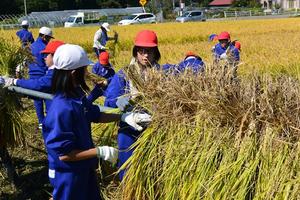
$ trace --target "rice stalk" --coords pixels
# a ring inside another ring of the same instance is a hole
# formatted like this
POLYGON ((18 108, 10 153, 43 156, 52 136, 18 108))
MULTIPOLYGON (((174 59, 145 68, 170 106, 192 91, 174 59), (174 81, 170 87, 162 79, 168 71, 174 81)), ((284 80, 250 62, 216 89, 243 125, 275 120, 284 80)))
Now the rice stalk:
POLYGON ((297 198, 299 187, 299 166, 294 159, 298 157, 299 128, 299 81, 288 76, 274 76, 254 74, 250 77, 246 78, 233 79, 231 72, 227 73, 222 72, 219 65, 207 66, 205 74, 195 76, 188 71, 181 75, 173 76, 150 69, 146 77, 142 76, 136 68, 130 67, 125 72, 139 92, 139 98, 136 102, 140 107, 147 108, 153 115, 153 121, 149 128, 145 131, 134 145, 135 150, 133 155, 122 168, 127 170, 125 179, 121 187, 123 199, 274 199, 284 199, 297 198))

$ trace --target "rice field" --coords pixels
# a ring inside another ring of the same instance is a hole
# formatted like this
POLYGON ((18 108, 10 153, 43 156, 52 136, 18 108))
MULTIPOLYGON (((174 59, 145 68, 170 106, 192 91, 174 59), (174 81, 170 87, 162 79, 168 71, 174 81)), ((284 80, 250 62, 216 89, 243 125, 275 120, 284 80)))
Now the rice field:
MULTIPOLYGON (((105 199, 152 199, 180 199, 184 200, 207 199, 300 199, 300 185, 299 144, 300 138, 300 82, 300 61, 299 57, 300 19, 291 17, 290 19, 228 21, 179 24, 175 23, 129 26, 124 27, 112 26, 112 30, 119 32, 119 44, 109 44, 112 55, 112 62, 117 69, 125 66, 129 63, 134 37, 139 30, 146 29, 154 30, 158 34, 159 48, 162 56, 161 63, 177 63, 184 58, 185 52, 193 51, 199 54, 207 64, 205 76, 192 76, 188 72, 178 77, 168 77, 160 73, 150 71, 146 82, 137 81, 133 83, 141 93, 139 104, 153 113, 153 122, 135 144, 136 150, 124 168, 129 166, 124 182, 102 189, 105 199), (230 31, 232 39, 237 39, 242 43, 241 63, 238 69, 239 82, 232 82, 231 73, 224 75, 221 66, 212 65, 211 48, 215 43, 207 40, 211 33, 218 33, 222 31, 230 31)), ((81 27, 79 28, 54 28, 54 35, 56 39, 81 45, 87 50, 91 59, 96 60, 92 48, 92 40, 97 27, 81 27)), ((101 125, 94 128, 95 139, 102 144, 114 144, 116 130, 114 125, 105 126, 101 125)), ((15 31, 3 31, 1 35, 16 44, 15 31)), ((128 70, 126 74, 134 80, 140 79, 128 70)), ((38 30, 32 30, 36 37, 38 30)))
MULTIPOLYGON (((129 63, 134 37, 139 30, 148 29, 154 30, 157 33, 159 41, 159 48, 162 54, 161 65, 167 62, 172 63, 176 63, 183 59, 185 52, 189 51, 193 51, 197 53, 207 62, 211 62, 211 47, 215 44, 208 41, 208 36, 212 33, 219 33, 222 31, 230 31, 232 39, 238 39, 242 45, 242 54, 241 52, 242 64, 239 72, 246 73, 255 69, 263 71, 274 72, 282 71, 295 74, 294 67, 298 65, 300 61, 298 52, 299 44, 300 19, 296 18, 288 19, 256 20, 229 21, 197 23, 171 23, 148 25, 122 26, 112 26, 112 30, 119 32, 119 42, 116 47, 117 55, 111 59, 117 69, 129 63)), ((54 28, 54 35, 56 39, 71 43, 82 45, 88 52, 92 53, 92 42, 94 34, 98 27, 79 27, 77 28, 54 28)), ((1 32, 1 37, 12 38, 17 42, 15 34, 15 30, 1 32)), ((36 38, 38 29, 31 30, 36 38)), ((95 58, 91 53, 91 60, 95 58)))

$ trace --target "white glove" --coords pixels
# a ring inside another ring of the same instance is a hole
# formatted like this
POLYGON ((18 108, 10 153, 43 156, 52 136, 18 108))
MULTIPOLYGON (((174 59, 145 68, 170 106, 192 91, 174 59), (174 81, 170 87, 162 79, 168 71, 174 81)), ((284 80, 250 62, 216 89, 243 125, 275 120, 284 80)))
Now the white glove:
POLYGON ((109 50, 109 48, 104 46, 101 46, 100 49, 103 50, 109 50))
POLYGON ((118 150, 115 148, 108 146, 98 146, 97 148, 96 146, 97 152, 97 156, 98 158, 102 158, 104 160, 111 162, 113 165, 116 164, 118 157, 118 150))
POLYGON ((0 82, 0 83, 5 85, 3 86, 4 88, 14 85, 14 81, 15 79, 14 78, 10 78, 5 76, 2 76, 0 82))
POLYGON ((211 48, 211 52, 213 52, 214 54, 215 50, 215 46, 211 48))
POLYGON ((126 106, 130 104, 129 103, 130 97, 128 96, 121 96, 120 98, 119 96, 116 102, 117 107, 122 111, 124 111, 126 106))
POLYGON ((138 124, 141 123, 148 123, 152 121, 151 116, 151 115, 145 113, 141 114, 143 113, 126 112, 128 113, 124 113, 121 117, 121 121, 125 122, 136 130, 141 131, 143 130, 143 127, 138 124))
POLYGON ((227 57, 226 53, 224 53, 220 55, 220 59, 227 59, 227 57))
POLYGON ((18 71, 18 73, 22 71, 23 69, 23 64, 19 64, 18 66, 17 64, 16 71, 17 73, 18 71))

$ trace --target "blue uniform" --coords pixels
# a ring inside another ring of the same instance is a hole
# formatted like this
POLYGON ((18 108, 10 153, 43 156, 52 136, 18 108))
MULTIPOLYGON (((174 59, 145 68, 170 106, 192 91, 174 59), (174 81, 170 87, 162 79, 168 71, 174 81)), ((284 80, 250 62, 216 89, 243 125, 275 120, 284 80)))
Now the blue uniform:
MULTIPOLYGON (((45 41, 43 41, 41 37, 38 37, 36 41, 31 45, 31 52, 34 58, 34 60, 33 62, 29 64, 29 78, 32 79, 37 79, 45 75, 48 68, 47 67, 44 60, 44 55, 40 52, 43 50, 44 50, 47 44, 45 41)), ((36 99, 35 101, 34 99, 34 104, 39 123, 40 124, 43 122, 44 118, 44 101, 40 99, 36 99)))
POLYGON ((51 91, 51 87, 53 72, 55 70, 51 69, 48 69, 45 75, 40 77, 36 79, 18 79, 16 83, 16 85, 20 87, 43 92, 50 93, 51 91))
POLYGON ((31 51, 33 58, 34 56, 34 60, 33 62, 29 64, 29 77, 32 78, 38 78, 44 75, 45 75, 46 71, 47 71, 47 67, 44 60, 44 55, 40 52, 43 50, 44 50, 47 44, 45 41, 43 41, 41 37, 38 37, 36 41, 31 45, 31 51))
POLYGON ((19 30, 16 34, 19 38, 22 44, 22 47, 24 47, 28 45, 28 44, 32 44, 34 41, 34 39, 32 33, 28 31, 29 30, 22 28, 24 29, 19 30))
POLYGON ((162 70, 168 73, 177 74, 184 72, 187 69, 191 69, 194 74, 196 74, 200 72, 203 72, 205 68, 205 65, 202 59, 198 56, 187 56, 183 61, 176 65, 168 64, 166 64, 162 66, 162 70))
POLYGON ((49 177, 51 185, 54 187, 53 196, 53 200, 80 200, 84 199, 95 200, 100 200, 100 195, 96 180, 96 175, 95 170, 98 163, 98 159, 94 158, 77 161, 66 162, 59 160, 59 156, 67 155, 74 150, 87 150, 94 147, 91 135, 91 122, 98 122, 101 114, 99 107, 88 103, 84 95, 82 90, 78 89, 78 97, 74 98, 70 98, 60 93, 56 94, 53 99, 52 103, 44 122, 43 127, 43 135, 48 154, 49 170, 49 177))
POLYGON ((110 81, 113 76, 114 76, 115 72, 112 66, 111 65, 110 63, 109 66, 106 67, 102 65, 98 62, 93 66, 92 71, 93 73, 106 79, 109 81, 110 81))
MULTIPOLYGON (((141 133, 141 132, 135 130, 127 124, 123 122, 120 122, 118 133, 118 137, 117 139, 119 151, 118 158, 119 162, 118 163, 118 167, 121 167, 132 154, 133 153, 133 149, 129 149, 131 145, 135 142, 141 133)), ((121 70, 115 74, 112 79, 106 91, 107 94, 104 105, 110 107, 117 108, 116 102, 118 97, 124 95, 125 91, 129 91, 129 82, 125 80, 125 76, 124 72, 121 70)), ((123 178, 125 173, 123 169, 119 175, 121 181, 123 178)))
MULTIPOLYGON (((39 91, 47 93, 51 93, 51 87, 53 72, 55 70, 49 68, 45 75, 37 79, 19 79, 16 81, 16 85, 23 88, 39 91)), ((45 100, 46 106, 46 112, 47 112, 49 107, 50 107, 52 101, 50 100, 45 100)))
POLYGON ((226 49, 226 47, 222 47, 220 43, 219 43, 217 44, 216 44, 213 51, 214 53, 214 55, 216 59, 220 59, 220 56, 224 53, 226 52, 227 48, 228 48, 229 51, 232 55, 234 59, 234 61, 238 62, 240 59, 239 51, 234 45, 230 44, 226 49))
MULTIPOLYGON (((109 67, 105 67, 98 62, 93 66, 92 70, 92 74, 93 73, 97 75, 106 79, 108 84, 109 84, 112 78, 115 74, 115 72, 111 65, 109 67)), ((96 84, 94 88, 90 93, 88 97, 88 99, 90 102, 94 102, 97 98, 103 95, 104 96, 106 96, 106 90, 102 88, 98 85, 96 84)))

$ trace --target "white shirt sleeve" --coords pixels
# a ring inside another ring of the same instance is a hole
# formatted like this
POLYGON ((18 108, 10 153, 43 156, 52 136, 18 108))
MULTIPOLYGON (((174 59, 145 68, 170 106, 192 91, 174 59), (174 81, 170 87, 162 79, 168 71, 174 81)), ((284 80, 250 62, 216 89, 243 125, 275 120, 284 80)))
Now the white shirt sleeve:
POLYGON ((94 38, 94 42, 93 47, 100 49, 105 49, 105 47, 101 45, 100 41, 101 41, 102 30, 100 29, 95 33, 94 38))

